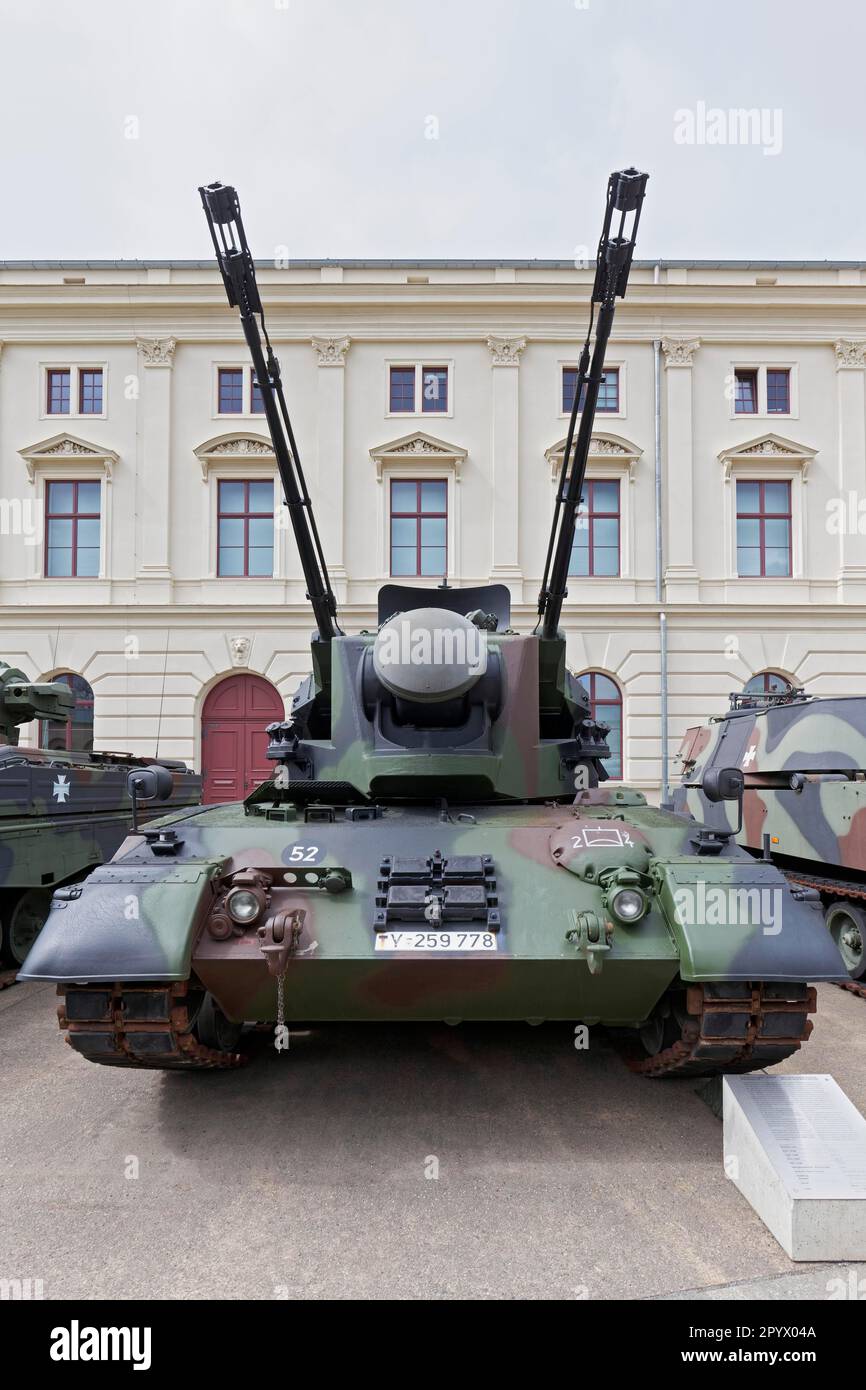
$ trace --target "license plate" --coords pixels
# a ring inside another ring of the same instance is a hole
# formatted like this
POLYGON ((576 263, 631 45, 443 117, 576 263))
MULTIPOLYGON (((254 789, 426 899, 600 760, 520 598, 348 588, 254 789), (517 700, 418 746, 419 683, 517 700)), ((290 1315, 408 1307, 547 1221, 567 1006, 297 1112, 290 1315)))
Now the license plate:
POLYGON ((467 931, 433 932, 404 930, 376 933, 375 950, 379 952, 495 952, 498 948, 495 934, 489 932, 467 931))

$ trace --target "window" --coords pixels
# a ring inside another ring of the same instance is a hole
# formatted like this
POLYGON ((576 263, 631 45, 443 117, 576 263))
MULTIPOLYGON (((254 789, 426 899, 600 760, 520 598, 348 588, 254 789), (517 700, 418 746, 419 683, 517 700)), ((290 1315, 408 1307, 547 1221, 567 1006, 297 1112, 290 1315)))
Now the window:
MULTIPOLYGON (((619 368, 608 368, 603 374, 598 396, 597 407, 598 412, 618 413, 619 409, 619 368)), ((572 410, 578 375, 578 368, 565 366, 562 370, 562 414, 570 414, 572 410)), ((583 389, 579 409, 583 409, 585 397, 585 387, 583 389)))
POLYGON ((99 415, 103 414, 103 373, 101 368, 86 369, 82 368, 79 372, 79 413, 83 415, 92 414, 99 415))
POLYGON ((735 375, 735 414, 756 414, 758 410, 758 375, 757 370, 736 370, 735 375))
POLYGON ((250 414, 260 414, 264 413, 264 406, 260 388, 257 381, 254 371, 251 375, 251 395, 250 414))
POLYGON ((575 576, 617 576, 620 571, 620 485, 618 481, 591 480, 584 484, 584 497, 577 514, 577 521, 568 574, 575 576))
POLYGON ((788 577, 791 573, 791 502, 790 483, 786 481, 737 481, 737 573, 743 577, 788 577))
POLYGON ((46 543, 45 576, 50 577, 97 577, 99 573, 100 551, 101 485, 98 481, 49 481, 46 487, 46 543))
POLYGON ((47 414, 70 414, 70 396, 71 374, 70 369, 52 369, 47 372, 47 414))
POLYGON ((392 480, 390 502, 391 576, 444 577, 447 573, 447 482, 443 480, 416 481, 392 480))
POLYGON ((733 367, 733 415, 790 416, 796 414, 796 370, 792 366, 750 364, 733 367))
POLYGON ((767 414, 790 414, 790 369, 772 369, 768 368, 766 376, 767 388, 767 414))
POLYGON ((448 372, 446 367, 423 367, 422 372, 423 395, 422 402, 422 412, 427 413, 447 413, 448 407, 448 372))
POLYGON ((223 414, 243 414, 244 384, 244 373, 242 368, 234 369, 220 368, 218 372, 218 413, 223 414))
POLYGON ((273 573, 274 493, 273 481, 220 480, 218 486, 218 550, 217 575, 223 577, 271 577, 273 573))
POLYGON ((417 363, 390 365, 388 375, 388 411, 392 414, 448 414, 450 410, 450 367, 446 365, 425 365, 417 363))
POLYGON ((95 366, 52 366, 44 367, 43 394, 43 409, 46 416, 62 415, 73 418, 88 416, 103 416, 105 412, 105 388, 106 369, 103 365, 95 366))
POLYGON ((622 746, 623 704, 621 691, 615 681, 600 672, 590 671, 580 675, 579 680, 589 696, 591 717, 598 722, 608 726, 610 731, 607 737, 610 757, 602 761, 611 779, 622 779, 622 746))
POLYGON ((744 694, 790 693, 795 688, 786 678, 773 671, 765 671, 752 676, 742 689, 744 694))
POLYGON ((39 747, 58 751, 93 751, 94 697, 92 689, 86 680, 77 674, 64 673, 51 678, 58 683, 67 685, 75 694, 75 706, 70 720, 41 720, 39 726, 39 747))

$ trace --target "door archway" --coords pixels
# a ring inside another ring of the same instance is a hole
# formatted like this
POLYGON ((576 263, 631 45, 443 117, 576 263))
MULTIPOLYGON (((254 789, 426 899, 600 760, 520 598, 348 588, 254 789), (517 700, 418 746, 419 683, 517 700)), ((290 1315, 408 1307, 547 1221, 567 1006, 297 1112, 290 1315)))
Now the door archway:
POLYGON ((266 757, 268 740, 266 725, 285 718, 284 702, 276 688, 265 678, 249 673, 238 673, 221 680, 207 695, 201 715, 203 800, 207 804, 236 801, 244 798, 261 782, 270 777, 272 769, 266 757))

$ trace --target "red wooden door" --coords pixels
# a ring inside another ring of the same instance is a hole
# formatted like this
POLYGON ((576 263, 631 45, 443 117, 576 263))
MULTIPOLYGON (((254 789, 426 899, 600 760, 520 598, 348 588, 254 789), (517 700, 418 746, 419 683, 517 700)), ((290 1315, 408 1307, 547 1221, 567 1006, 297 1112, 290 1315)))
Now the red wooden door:
POLYGON ((271 766, 266 757, 268 737, 265 731, 267 724, 285 717, 283 701, 276 689, 262 677, 246 673, 228 677, 208 693, 202 713, 202 753, 203 799, 205 803, 229 802, 244 798, 257 785, 271 776, 271 766))

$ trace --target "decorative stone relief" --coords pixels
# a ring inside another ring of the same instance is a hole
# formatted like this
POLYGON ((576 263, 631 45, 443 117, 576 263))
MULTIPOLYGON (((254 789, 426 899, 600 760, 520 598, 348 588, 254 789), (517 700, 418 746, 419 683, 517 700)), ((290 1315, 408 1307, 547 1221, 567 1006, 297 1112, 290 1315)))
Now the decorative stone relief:
POLYGON ((837 362, 837 368, 847 368, 862 369, 866 368, 866 340, 838 340, 834 345, 837 362))
POLYGON ((313 337, 311 341, 318 358, 318 366, 323 367, 343 367, 348 349, 351 341, 348 336, 341 337, 313 337))
POLYGON ((251 647, 251 638, 244 636, 234 636, 229 638, 229 647, 232 665, 236 667, 244 667, 248 665, 251 647))
POLYGON ((256 456, 273 456, 273 450, 271 446, 259 440, 239 437, 218 444, 208 451, 208 456, 212 458, 241 456, 245 457, 256 456))
POLYGON ((526 337, 512 337, 490 336, 487 339, 487 345, 492 355, 492 366, 519 366, 519 355, 526 346, 526 337))
POLYGON ((700 346, 700 339, 667 339, 662 339, 662 350, 664 354, 666 368, 675 367, 692 367, 694 354, 700 346))
POLYGON ((142 355, 145 367, 171 367, 176 346, 176 341, 173 337, 163 339, 137 339, 137 346, 142 355))
POLYGON ((69 438, 65 438, 58 443, 40 452, 42 457, 79 456, 85 456, 93 458, 103 457, 97 451, 69 438))

